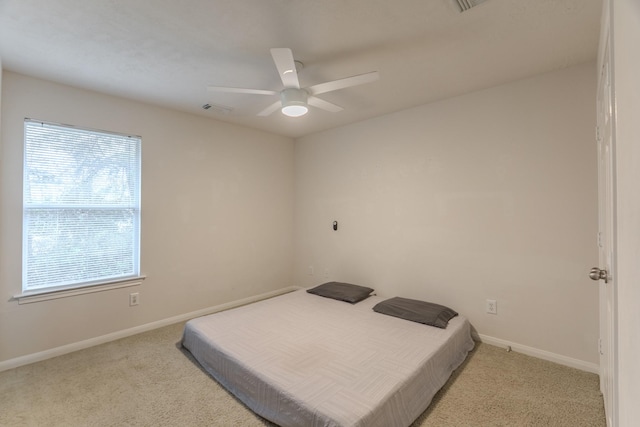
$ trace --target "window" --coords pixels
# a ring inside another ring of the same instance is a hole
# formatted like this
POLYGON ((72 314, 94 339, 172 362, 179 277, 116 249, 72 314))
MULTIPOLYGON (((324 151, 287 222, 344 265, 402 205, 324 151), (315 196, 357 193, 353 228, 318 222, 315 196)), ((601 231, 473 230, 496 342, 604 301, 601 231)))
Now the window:
POLYGON ((54 290, 100 284, 139 277, 140 191, 141 138, 25 119, 25 134, 23 204, 23 291, 54 290))

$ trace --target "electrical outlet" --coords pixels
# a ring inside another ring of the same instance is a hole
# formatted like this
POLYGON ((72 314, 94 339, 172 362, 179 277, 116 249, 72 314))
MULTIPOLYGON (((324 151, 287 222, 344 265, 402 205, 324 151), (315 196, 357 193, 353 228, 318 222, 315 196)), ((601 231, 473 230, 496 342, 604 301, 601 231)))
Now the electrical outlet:
POLYGON ((137 293, 131 293, 129 296, 129 305, 131 306, 135 306, 139 304, 139 293, 135 292, 137 293))
POLYGON ((488 299, 486 301, 486 313, 491 314, 497 315, 497 302, 496 300, 488 299))
POLYGON ((312 276, 314 275, 314 268, 313 266, 309 266, 308 269, 308 274, 312 276))

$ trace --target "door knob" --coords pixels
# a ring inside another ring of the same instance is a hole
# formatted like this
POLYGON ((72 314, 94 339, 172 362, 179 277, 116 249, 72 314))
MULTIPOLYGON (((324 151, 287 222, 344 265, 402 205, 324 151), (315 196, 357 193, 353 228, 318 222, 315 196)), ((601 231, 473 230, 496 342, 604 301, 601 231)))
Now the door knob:
POLYGON ((595 267, 590 270, 589 276, 592 280, 597 281, 602 279, 606 282, 604 283, 608 283, 608 275, 607 271, 599 268, 595 267))

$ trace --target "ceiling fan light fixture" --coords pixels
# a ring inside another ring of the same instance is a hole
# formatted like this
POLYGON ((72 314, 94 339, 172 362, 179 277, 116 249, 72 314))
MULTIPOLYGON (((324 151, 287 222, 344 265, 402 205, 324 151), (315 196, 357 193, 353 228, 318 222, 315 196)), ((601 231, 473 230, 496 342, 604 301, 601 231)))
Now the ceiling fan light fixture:
POLYGON ((288 106, 283 106, 281 110, 284 115, 291 117, 299 117, 305 115, 308 111, 308 107, 304 105, 286 105, 288 106))
POLYGON ((281 100, 282 106, 281 110, 284 115, 291 117, 299 117, 306 114, 308 111, 307 96, 308 98, 307 92, 301 89, 293 88, 286 88, 281 93, 281 100))

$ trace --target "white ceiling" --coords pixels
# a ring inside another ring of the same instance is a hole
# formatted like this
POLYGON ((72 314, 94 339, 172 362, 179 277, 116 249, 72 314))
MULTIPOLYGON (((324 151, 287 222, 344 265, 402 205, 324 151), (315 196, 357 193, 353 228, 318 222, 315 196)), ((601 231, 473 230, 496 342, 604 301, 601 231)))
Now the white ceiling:
POLYGON ((297 137, 572 65, 595 60, 598 44, 601 0, 489 0, 461 14, 454 0, 39 0, 0 0, 0 59, 4 69, 44 79, 155 104, 292 137, 297 137), (305 64, 298 77, 302 87, 370 71, 379 70, 381 80, 319 96, 345 108, 337 114, 313 108, 302 118, 288 118, 277 112, 268 117, 256 117, 257 113, 275 101, 277 97, 206 92, 206 85, 245 87, 280 91, 283 87, 268 49, 275 47, 291 47, 295 58, 305 64), (200 106, 207 103, 234 108, 229 114, 221 114, 215 107, 206 111, 200 106))

